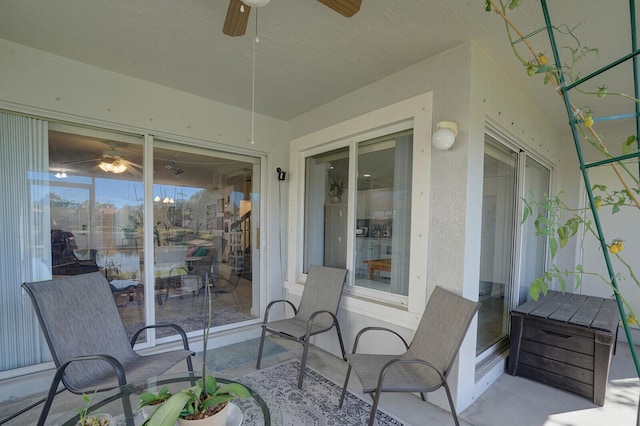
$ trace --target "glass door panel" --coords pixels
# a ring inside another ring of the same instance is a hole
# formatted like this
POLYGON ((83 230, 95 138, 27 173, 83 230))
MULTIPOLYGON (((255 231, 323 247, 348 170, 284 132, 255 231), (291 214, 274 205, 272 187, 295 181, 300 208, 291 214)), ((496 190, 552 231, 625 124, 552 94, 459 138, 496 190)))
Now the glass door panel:
POLYGON ((477 354, 481 353, 507 336, 508 316, 511 295, 515 228, 515 220, 517 187, 516 183, 517 153, 506 148, 488 138, 485 141, 482 218, 480 280, 479 287, 479 300, 482 304, 478 316, 477 354))
MULTIPOLYGON (((154 297, 157 323, 177 323, 187 332, 204 329, 206 312, 205 293, 207 285, 213 296, 213 326, 221 326, 256 318, 259 314, 259 283, 257 271, 259 263, 256 233, 258 218, 259 193, 257 183, 259 175, 259 158, 219 153, 195 147, 179 146, 165 142, 156 142, 154 150, 153 214, 154 234, 154 297)), ((170 330, 157 330, 158 338, 174 333, 170 330)))
MULTIPOLYGON (((536 234, 534 220, 526 220, 522 225, 522 231, 520 273, 516 304, 519 305, 527 301, 530 284, 538 277, 542 276, 544 273, 546 257, 546 239, 536 234)), ((525 186, 523 196, 528 199, 540 200, 549 193, 550 177, 550 170, 544 166, 527 156, 525 170, 525 186)))
POLYGON ((54 276, 74 275, 98 271, 104 274, 108 281, 115 301, 130 336, 144 323, 144 313, 141 253, 141 239, 143 217, 142 148, 142 138, 96 130, 66 126, 57 131, 53 124, 49 134, 49 151, 50 177, 49 196, 51 231, 51 269, 54 276))

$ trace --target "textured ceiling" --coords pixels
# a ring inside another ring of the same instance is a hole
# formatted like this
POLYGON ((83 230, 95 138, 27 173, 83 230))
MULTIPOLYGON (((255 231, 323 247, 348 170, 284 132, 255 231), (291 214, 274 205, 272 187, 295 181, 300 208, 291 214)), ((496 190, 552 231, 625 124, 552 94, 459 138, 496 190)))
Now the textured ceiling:
MULTIPOLYGON (((351 18, 345 18, 315 0, 273 0, 264 8, 252 9, 246 36, 234 38, 221 34, 227 7, 227 0, 0 0, 0 37, 38 49, 246 109, 251 109, 251 92, 253 37, 257 28, 260 41, 256 47, 256 111, 272 117, 287 120, 472 38, 495 59, 535 103, 544 105, 550 119, 559 126, 567 126, 562 104, 551 90, 540 90, 540 82, 527 77, 509 47, 501 20, 493 14, 484 12, 484 0, 431 1, 427 0, 363 0, 361 11, 351 18)), ((621 1, 605 2, 597 0, 565 0, 552 2, 558 21, 582 25, 582 36, 595 47, 616 48, 629 43, 629 32, 615 33, 628 25, 627 3, 621 1)), ((528 1, 512 15, 527 34, 544 25, 538 1, 528 1)), ((533 41, 543 46, 547 36, 541 32, 533 41)))

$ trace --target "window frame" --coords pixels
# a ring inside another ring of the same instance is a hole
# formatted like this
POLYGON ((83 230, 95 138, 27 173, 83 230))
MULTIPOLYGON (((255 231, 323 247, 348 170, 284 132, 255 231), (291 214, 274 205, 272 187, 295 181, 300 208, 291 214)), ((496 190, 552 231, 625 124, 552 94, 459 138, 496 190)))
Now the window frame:
POLYGON ((347 258, 348 275, 344 293, 355 297, 343 298, 342 306, 347 309, 369 315, 373 312, 378 316, 387 314, 390 322, 409 327, 415 323, 415 315, 398 315, 398 311, 410 314, 422 314, 427 298, 427 263, 429 220, 429 209, 432 113, 433 93, 428 92, 324 128, 292 140, 291 145, 291 175, 298 177, 291 182, 289 198, 289 215, 288 264, 286 288, 294 294, 301 294, 306 275, 303 271, 303 252, 297 248, 304 247, 304 213, 305 195, 306 158, 311 156, 349 146, 349 184, 346 196, 348 204, 347 252, 352 254, 347 258), (361 142, 413 128, 413 154, 411 227, 412 231, 410 246, 409 286, 408 297, 354 286, 354 253, 356 214, 357 145, 361 142), (380 308, 389 310, 381 313, 380 308))

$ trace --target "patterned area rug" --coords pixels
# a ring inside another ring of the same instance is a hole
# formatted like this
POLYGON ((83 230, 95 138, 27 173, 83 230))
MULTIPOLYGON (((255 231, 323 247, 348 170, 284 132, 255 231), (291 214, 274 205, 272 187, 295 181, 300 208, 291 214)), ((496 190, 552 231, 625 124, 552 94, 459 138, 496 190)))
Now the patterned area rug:
MULTIPOLYGON (((256 363, 259 346, 260 338, 256 338, 226 346, 213 349, 207 351, 206 364, 207 368, 212 371, 221 371, 225 370, 249 363, 256 363)), ((267 338, 264 343, 263 352, 263 359, 287 351, 287 349, 267 338)), ((196 356, 202 359, 202 352, 198 352, 196 356)))
MULTIPOLYGON (((270 410, 272 425, 295 426, 358 426, 367 424, 372 404, 349 392, 346 395, 342 409, 338 408, 342 387, 311 369, 306 368, 303 389, 297 389, 297 378, 300 366, 299 361, 293 360, 234 379, 254 389, 264 399, 270 410)), ((260 426, 264 424, 262 413, 254 402, 246 400, 233 401, 243 410, 243 426, 260 426)), ((376 416, 377 425, 403 425, 401 421, 378 409, 376 416)))

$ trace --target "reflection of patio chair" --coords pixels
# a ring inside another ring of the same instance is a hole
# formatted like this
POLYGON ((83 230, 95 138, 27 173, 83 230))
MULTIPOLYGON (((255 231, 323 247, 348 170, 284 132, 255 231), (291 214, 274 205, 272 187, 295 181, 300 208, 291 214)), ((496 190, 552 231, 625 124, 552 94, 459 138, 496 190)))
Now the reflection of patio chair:
POLYGON ((289 300, 277 300, 270 302, 266 309, 264 320, 262 326, 262 332, 257 361, 256 368, 260 369, 264 340, 267 331, 281 337, 304 344, 298 381, 298 388, 302 388, 304 373, 308 351, 310 337, 330 330, 335 326, 344 359, 345 351, 339 324, 336 316, 348 270, 321 266, 312 265, 309 271, 300 303, 297 309, 289 300), (291 306, 296 315, 292 318, 276 321, 268 322, 270 308, 277 302, 285 302, 291 306))
POLYGON ((141 296, 142 288, 140 285, 140 259, 135 249, 120 249, 113 251, 100 251, 95 256, 99 263, 102 267, 102 271, 108 281, 117 306, 122 307, 133 301, 136 296, 141 296))
POLYGON ((60 230, 51 230, 52 271, 54 275, 75 275, 98 271, 98 267, 96 263, 95 255, 95 251, 91 251, 92 259, 82 260, 77 257, 74 250, 78 248, 73 233, 60 230))
POLYGON ((165 301, 167 301, 171 290, 181 289, 182 283, 182 276, 188 274, 186 263, 187 246, 163 246, 155 248, 155 283, 156 297, 159 304, 162 305, 162 296, 161 291, 165 290, 165 301))
MULTIPOLYGON (((23 287, 30 297, 57 369, 46 398, 38 403, 45 402, 37 424, 43 426, 61 380, 66 389, 75 394, 91 393, 116 388, 127 383, 140 383, 163 373, 181 361, 186 359, 189 371, 193 375, 191 356, 195 354, 189 350, 187 336, 181 328, 173 324, 149 326, 138 331, 130 341, 105 277, 99 272, 32 283, 24 283, 23 287), (140 332, 146 328, 154 328, 169 327, 181 334, 184 349, 176 350, 141 357, 132 348, 140 332)), ((121 394, 127 424, 133 424, 131 405, 127 394, 121 394)))
POLYGON ((201 268, 197 273, 202 282, 202 288, 199 290, 203 290, 205 285, 209 285, 210 292, 216 296, 224 294, 230 294, 233 296, 234 302, 240 309, 244 309, 243 303, 238 291, 241 274, 238 274, 231 272, 228 278, 220 273, 219 254, 218 249, 212 248, 212 252, 211 263, 208 268, 201 268))
POLYGON ((231 294, 237 307, 242 311, 244 307, 242 300, 238 291, 238 287, 240 282, 241 274, 232 272, 228 278, 220 274, 217 274, 209 271, 205 271, 199 274, 203 279, 203 285, 209 285, 209 288, 212 294, 216 296, 227 294, 231 294))
POLYGON ((428 302, 410 346, 396 331, 379 327, 368 327, 361 330, 356 336, 352 354, 346 356, 348 367, 339 406, 342 406, 352 368, 360 380, 364 393, 369 393, 373 400, 368 426, 373 426, 381 392, 412 392, 420 393, 423 400, 427 401, 424 394, 444 387, 455 423, 459 424, 450 390, 446 379, 454 362, 470 324, 481 303, 472 301, 450 292, 440 287, 436 287, 428 302), (359 340, 364 333, 370 331, 384 331, 396 335, 403 344, 406 351, 400 355, 366 354, 356 353, 359 340))

